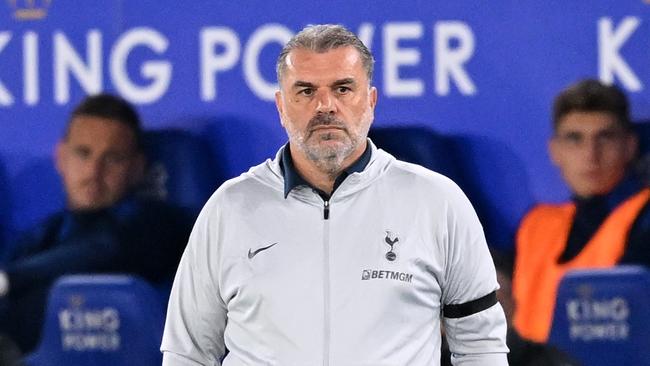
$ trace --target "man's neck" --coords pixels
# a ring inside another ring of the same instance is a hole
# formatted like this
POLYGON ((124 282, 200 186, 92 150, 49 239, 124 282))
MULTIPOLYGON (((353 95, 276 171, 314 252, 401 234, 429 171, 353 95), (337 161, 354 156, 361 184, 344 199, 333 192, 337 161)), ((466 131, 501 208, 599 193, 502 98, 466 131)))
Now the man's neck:
POLYGON ((349 156, 344 160, 339 168, 332 172, 322 170, 316 163, 309 159, 307 157, 303 152, 295 148, 294 145, 290 145, 290 150, 294 166, 297 172, 312 186, 330 195, 332 193, 336 179, 341 173, 344 170, 353 164, 356 160, 360 158, 366 148, 367 143, 360 146, 349 156))

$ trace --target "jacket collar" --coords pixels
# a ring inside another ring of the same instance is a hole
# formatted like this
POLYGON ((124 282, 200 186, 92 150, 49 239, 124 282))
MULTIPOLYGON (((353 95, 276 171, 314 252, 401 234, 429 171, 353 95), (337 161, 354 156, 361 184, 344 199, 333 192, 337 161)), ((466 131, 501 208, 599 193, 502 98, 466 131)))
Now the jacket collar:
MULTIPOLYGON (((284 180, 284 197, 286 198, 293 189, 299 186, 306 186, 313 189, 318 192, 321 197, 325 198, 329 198, 328 194, 314 187, 301 176, 295 168, 291 155, 289 142, 281 149, 280 160, 280 168, 281 168, 284 180)), ((362 172, 366 167, 370 161, 372 153, 371 154, 372 149, 369 142, 362 155, 354 162, 342 171, 335 181, 332 194, 350 174, 362 172)))
MULTIPOLYGON (((355 193, 363 189, 382 176, 392 165, 395 160, 393 156, 382 150, 377 148, 372 141, 368 139, 368 147, 370 154, 370 160, 362 171, 354 172, 348 175, 333 194, 330 200, 338 200, 355 193)), ((253 167, 240 178, 243 179, 247 177, 252 178, 265 185, 275 190, 279 191, 280 195, 284 198, 285 179, 282 166, 282 156, 286 146, 283 146, 276 154, 274 159, 269 159, 260 165, 253 167)), ((316 194, 315 196, 313 189, 305 185, 293 186, 287 198, 293 197, 302 201, 316 203, 320 204, 322 199, 316 194)))

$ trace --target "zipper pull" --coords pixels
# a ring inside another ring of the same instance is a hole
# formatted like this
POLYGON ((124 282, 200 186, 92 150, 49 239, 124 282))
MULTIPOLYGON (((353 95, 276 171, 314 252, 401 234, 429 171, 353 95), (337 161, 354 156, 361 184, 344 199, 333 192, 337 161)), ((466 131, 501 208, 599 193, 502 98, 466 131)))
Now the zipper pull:
POLYGON ((325 200, 324 203, 324 219, 327 220, 329 219, 329 200, 325 200))

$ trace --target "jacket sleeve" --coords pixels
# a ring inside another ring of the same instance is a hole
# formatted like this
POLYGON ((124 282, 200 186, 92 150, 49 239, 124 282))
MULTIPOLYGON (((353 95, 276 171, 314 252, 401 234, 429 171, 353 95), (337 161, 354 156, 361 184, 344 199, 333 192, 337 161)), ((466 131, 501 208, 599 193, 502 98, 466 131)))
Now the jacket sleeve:
POLYGON ((445 225, 442 230, 446 233, 446 265, 443 285, 443 323, 452 356, 452 364, 458 366, 490 365, 495 366, 508 365, 506 339, 507 324, 503 310, 496 300, 496 291, 498 287, 494 265, 487 246, 481 225, 469 201, 456 186, 456 191, 450 192, 445 225))
POLYGON ((219 234, 219 213, 209 208, 215 206, 209 202, 199 216, 192 232, 175 277, 170 297, 161 349, 163 353, 163 366, 206 365, 219 365, 225 352, 224 335, 227 313, 225 304, 220 295, 219 286, 219 234))

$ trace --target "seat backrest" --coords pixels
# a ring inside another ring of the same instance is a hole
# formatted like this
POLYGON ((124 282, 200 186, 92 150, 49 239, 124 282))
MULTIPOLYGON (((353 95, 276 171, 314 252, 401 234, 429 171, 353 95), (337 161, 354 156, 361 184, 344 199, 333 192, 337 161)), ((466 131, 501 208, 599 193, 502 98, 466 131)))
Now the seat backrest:
POLYGON ((19 238, 20 233, 32 227, 43 220, 49 215, 61 209, 65 202, 64 189, 51 157, 41 157, 15 155, 10 157, 19 168, 14 175, 8 178, 7 200, 3 203, 7 208, 6 215, 10 218, 8 232, 11 242, 19 238))
POLYGON ((4 167, 2 163, 2 159, 0 157, 0 263, 3 263, 9 251, 7 238, 8 236, 7 230, 9 225, 10 217, 9 213, 10 211, 8 187, 9 183, 5 174, 4 167))
POLYGON ((526 168, 524 161, 506 144, 485 136, 465 134, 451 136, 455 149, 455 154, 461 174, 459 184, 465 192, 474 206, 483 226, 489 244, 505 252, 513 252, 515 234, 521 219, 524 215, 535 203, 530 186, 531 179, 526 168))
POLYGON ((372 128, 369 132, 370 139, 380 148, 388 152, 397 158, 401 160, 417 164, 442 174, 454 180, 459 179, 459 174, 455 157, 452 153, 452 149, 448 138, 428 128, 419 126, 411 126, 407 127, 382 127, 372 128))
POLYGON ((161 341, 164 321, 164 309, 157 293, 143 280, 136 277, 123 275, 72 275, 61 277, 52 288, 47 305, 44 327, 40 344, 35 352, 27 358, 26 363, 30 366, 71 366, 160 365, 162 360, 159 347, 161 341))
POLYGON ((218 178, 216 172, 216 165, 208 142, 200 136, 184 130, 176 129, 147 131, 144 137, 148 163, 147 174, 140 194, 155 199, 163 201, 194 210, 200 209, 218 186, 218 178))
POLYGON ((557 295, 557 300, 549 343, 567 352, 586 365, 592 366, 605 365, 650 365, 650 272, 642 266, 620 266, 615 268, 605 269, 579 270, 568 272, 561 281, 557 295))

